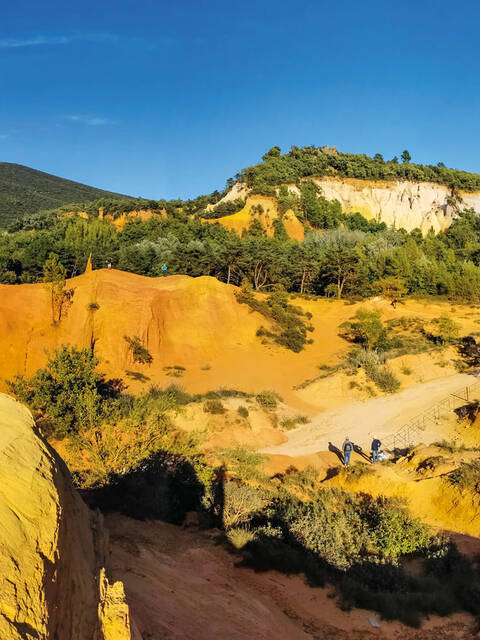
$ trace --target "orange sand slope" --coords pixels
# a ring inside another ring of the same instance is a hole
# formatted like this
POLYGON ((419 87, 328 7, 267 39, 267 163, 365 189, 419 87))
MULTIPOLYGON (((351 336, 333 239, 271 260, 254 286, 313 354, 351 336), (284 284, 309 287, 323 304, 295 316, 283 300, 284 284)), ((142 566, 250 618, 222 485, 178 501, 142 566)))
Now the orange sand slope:
MULTIPOLYGON (((245 207, 236 213, 216 219, 203 219, 204 222, 211 223, 218 223, 230 230, 233 230, 240 234, 244 230, 248 229, 253 219, 258 219, 269 237, 273 237, 274 233, 274 228, 273 221, 279 217, 277 198, 257 195, 248 196, 245 207), (257 206, 262 208, 261 212, 256 211, 257 206)), ((302 241, 304 237, 304 227, 298 219, 293 211, 289 209, 282 218, 285 229, 289 237, 302 241)))
MULTIPOLYGON (((192 278, 185 276, 150 278, 114 270, 99 270, 69 280, 66 287, 74 290, 72 302, 58 326, 52 325, 49 293, 44 285, 0 285, 0 348, 3 356, 0 362, 0 378, 8 379, 17 374, 30 375, 46 363, 47 353, 65 344, 93 348, 105 373, 110 376, 124 378, 133 391, 152 383, 169 384, 177 382, 192 392, 230 386, 254 392, 271 387, 293 397, 292 386, 317 373, 316 366, 321 356, 332 359, 343 341, 336 336, 336 322, 332 323, 331 330, 317 331, 315 344, 299 355, 278 346, 263 345, 255 333, 261 325, 269 325, 266 319, 235 300, 234 286, 228 286, 211 277, 192 278), (153 357, 152 365, 134 364, 124 336, 140 338, 153 357), (185 367, 181 379, 171 378, 164 367, 185 367)), ((343 313, 344 319, 350 315, 349 309, 343 313)), ((309 405, 299 398, 299 404, 309 405)))
MULTIPOLYGON (((262 343, 256 332, 261 325, 268 326, 267 319, 235 300, 235 288, 210 277, 171 276, 166 278, 151 278, 114 270, 99 270, 68 280, 67 287, 73 290, 72 302, 58 326, 52 325, 49 293, 43 284, 21 285, 0 285, 0 385, 5 388, 4 380, 19 374, 30 375, 46 363, 47 353, 65 344, 93 348, 106 375, 123 378, 134 393, 154 383, 164 386, 176 382, 192 393, 227 387, 255 392, 270 388, 280 393, 288 404, 309 415, 349 402, 365 399, 344 374, 327 378, 299 390, 293 388, 320 375, 319 365, 337 363, 339 355, 350 347, 338 334, 339 325, 354 315, 359 306, 369 305, 380 309, 385 320, 400 315, 416 316, 427 320, 451 310, 448 303, 424 304, 410 300, 395 311, 383 300, 352 305, 342 301, 315 300, 311 301, 296 299, 295 303, 312 313, 314 343, 298 354, 276 345, 262 343), (153 357, 152 365, 134 363, 124 336, 138 336, 153 357), (180 377, 170 377, 173 371, 165 368, 177 366, 186 370, 176 370, 180 377)), ((406 363, 412 370, 412 375, 400 377, 404 387, 455 373, 443 362, 436 363, 429 353, 421 356, 406 356, 399 361, 397 371, 406 363)), ((466 307, 457 307, 452 310, 464 333, 478 330, 479 311, 466 307)))

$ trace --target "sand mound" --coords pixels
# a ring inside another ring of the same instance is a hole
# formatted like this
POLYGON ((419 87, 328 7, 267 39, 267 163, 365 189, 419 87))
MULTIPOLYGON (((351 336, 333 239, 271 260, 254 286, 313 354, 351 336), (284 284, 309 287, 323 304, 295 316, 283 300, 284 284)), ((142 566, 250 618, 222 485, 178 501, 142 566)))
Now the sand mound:
POLYGON ((7 396, 0 394, 0 570, 0 637, 4 640, 36 639, 79 640, 127 640, 139 637, 130 628, 129 613, 121 583, 110 585, 105 571, 106 541, 101 518, 93 516, 73 489, 68 471, 51 447, 35 432, 32 418, 27 409, 7 396))

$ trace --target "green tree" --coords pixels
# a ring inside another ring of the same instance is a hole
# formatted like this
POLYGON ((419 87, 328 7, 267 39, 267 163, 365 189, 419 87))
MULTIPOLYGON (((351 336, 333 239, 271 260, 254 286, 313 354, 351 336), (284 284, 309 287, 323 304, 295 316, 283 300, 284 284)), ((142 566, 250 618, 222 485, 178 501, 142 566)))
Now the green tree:
POLYGON ((411 161, 411 156, 408 150, 404 150, 401 155, 401 156, 403 163, 410 163, 411 161))
POLYGON ((352 320, 344 323, 340 326, 343 330, 343 337, 353 342, 359 343, 369 350, 386 347, 387 337, 386 330, 381 320, 381 315, 380 311, 365 309, 359 309, 352 320))
POLYGON ((429 336, 442 343, 447 344, 455 342, 459 336, 460 330, 460 325, 447 315, 443 313, 441 316, 433 320, 431 324, 426 329, 429 336))
POLYGON ((322 274, 326 282, 326 286, 331 285, 336 285, 337 298, 341 299, 345 289, 352 285, 358 277, 358 257, 353 250, 340 248, 332 248, 325 256, 322 266, 322 274))
POLYGON ((50 253, 49 257, 45 263, 43 269, 43 280, 47 287, 50 294, 51 304, 52 322, 55 324, 61 320, 62 310, 65 299, 67 295, 66 288, 66 270, 55 253, 50 253))
POLYGON ((380 291, 382 295, 388 299, 397 299, 401 297, 406 294, 408 290, 403 279, 393 276, 387 276, 374 282, 372 286, 380 291))

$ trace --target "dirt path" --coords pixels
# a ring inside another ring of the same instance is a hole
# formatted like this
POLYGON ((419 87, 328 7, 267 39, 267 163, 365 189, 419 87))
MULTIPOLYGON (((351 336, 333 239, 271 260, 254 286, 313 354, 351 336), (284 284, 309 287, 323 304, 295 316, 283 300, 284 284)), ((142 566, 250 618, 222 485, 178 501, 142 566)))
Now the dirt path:
MULTIPOLYGON (((288 441, 276 446, 264 449, 262 453, 286 455, 294 457, 328 450, 331 442, 336 448, 341 446, 346 435, 355 443, 368 450, 373 436, 382 439, 396 431, 411 418, 424 411, 463 386, 471 385, 478 379, 469 374, 457 374, 406 389, 396 394, 354 403, 319 414, 308 424, 297 429, 288 435, 288 441)), ((422 440, 426 445, 447 436, 444 421, 437 425, 433 423, 425 429, 422 440)))
POLYGON ((158 521, 137 521, 110 513, 105 520, 111 535, 111 560, 112 578, 123 580, 132 615, 144 640, 207 640, 227 638, 231 640, 374 640, 380 638, 387 640, 466 640, 474 637, 471 618, 465 614, 457 614, 443 619, 433 616, 423 622, 422 629, 411 629, 397 622, 383 622, 377 614, 359 608, 348 612, 339 609, 331 587, 310 588, 302 575, 286 575, 273 571, 256 571, 242 565, 239 556, 229 552, 220 541, 219 531, 212 530, 184 529, 158 521), (372 620, 380 626, 374 628, 372 620))

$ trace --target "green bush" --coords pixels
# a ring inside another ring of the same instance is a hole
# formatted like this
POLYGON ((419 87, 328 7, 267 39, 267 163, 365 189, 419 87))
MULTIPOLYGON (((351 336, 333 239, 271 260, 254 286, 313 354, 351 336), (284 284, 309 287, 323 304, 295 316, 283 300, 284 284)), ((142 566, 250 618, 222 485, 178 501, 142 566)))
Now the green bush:
POLYGON ((480 495, 480 459, 469 463, 462 462, 459 468, 456 469, 446 476, 446 481, 461 492, 469 491, 475 494, 479 497, 480 495))
POLYGON ((285 417, 281 419, 280 424, 282 428, 286 430, 290 430, 294 429, 299 425, 308 423, 309 421, 307 417, 302 415, 291 417, 285 417))
POLYGON ((366 350, 386 350, 388 343, 387 332, 381 321, 381 313, 378 311, 374 311, 367 309, 358 309, 353 320, 344 323, 340 326, 343 330, 342 337, 350 341, 363 345, 366 350))
POLYGON ((251 542, 255 539, 255 533, 249 529, 245 527, 237 527, 229 529, 226 533, 226 536, 229 542, 237 549, 241 549, 251 542))
POLYGON ((365 372, 369 379, 376 384, 378 388, 387 393, 395 393, 400 387, 400 382, 393 372, 387 365, 377 366, 369 364, 370 365, 365 366, 365 372))
POLYGON ((226 530, 236 527, 246 525, 251 519, 253 515, 259 512, 266 507, 268 501, 262 496, 260 491, 247 485, 239 484, 237 482, 229 481, 224 484, 223 491, 223 524, 226 530))
POLYGON ((268 411, 272 411, 276 409, 278 404, 278 401, 281 400, 280 396, 276 392, 272 391, 266 391, 261 392, 256 395, 256 399, 259 405, 264 409, 268 411))
POLYGON ((220 400, 216 399, 210 399, 205 401, 203 409, 205 413, 208 413, 217 415, 224 414, 226 410, 223 404, 220 400))
POLYGON ((118 395, 122 388, 118 383, 108 382, 97 370, 98 360, 89 349, 78 350, 74 347, 64 346, 50 355, 45 368, 38 370, 33 377, 26 379, 18 376, 8 384, 13 394, 32 408, 42 414, 50 421, 53 433, 60 436, 77 432, 97 424, 101 419, 108 400, 118 395))
POLYGON ((142 364, 151 364, 153 358, 146 348, 143 345, 139 337, 137 336, 131 338, 127 336, 124 336, 124 340, 126 341, 128 346, 128 350, 132 353, 133 361, 142 364))
POLYGON ((431 324, 426 330, 426 335, 433 340, 445 344, 450 344, 455 342, 459 336, 461 326, 446 314, 443 314, 439 317, 434 319, 431 324))
POLYGON ((237 411, 239 415, 243 418, 248 418, 249 414, 249 412, 247 408, 244 406, 242 405, 238 407, 237 411))
POLYGON ((218 452, 219 456, 223 459, 223 463, 230 473, 236 478, 246 481, 263 479, 264 477, 260 469, 261 466, 266 459, 266 457, 250 447, 244 446, 237 446, 239 447, 220 449, 218 452))
POLYGON ((370 535, 382 557, 394 562, 402 555, 410 554, 420 549, 427 549, 431 540, 431 535, 427 526, 423 524, 420 520, 411 518, 406 508, 398 500, 381 497, 367 506, 367 521, 370 531, 370 535))
POLYGON ((246 304, 253 310, 258 312, 275 324, 277 330, 271 331, 262 326, 257 330, 257 335, 271 338, 277 343, 295 352, 300 352, 309 341, 307 337, 307 331, 313 331, 313 327, 306 324, 304 318, 309 319, 301 308, 288 304, 288 294, 282 285, 275 286, 266 301, 258 300, 254 295, 249 284, 245 283, 240 292, 235 293, 238 302, 246 304))

